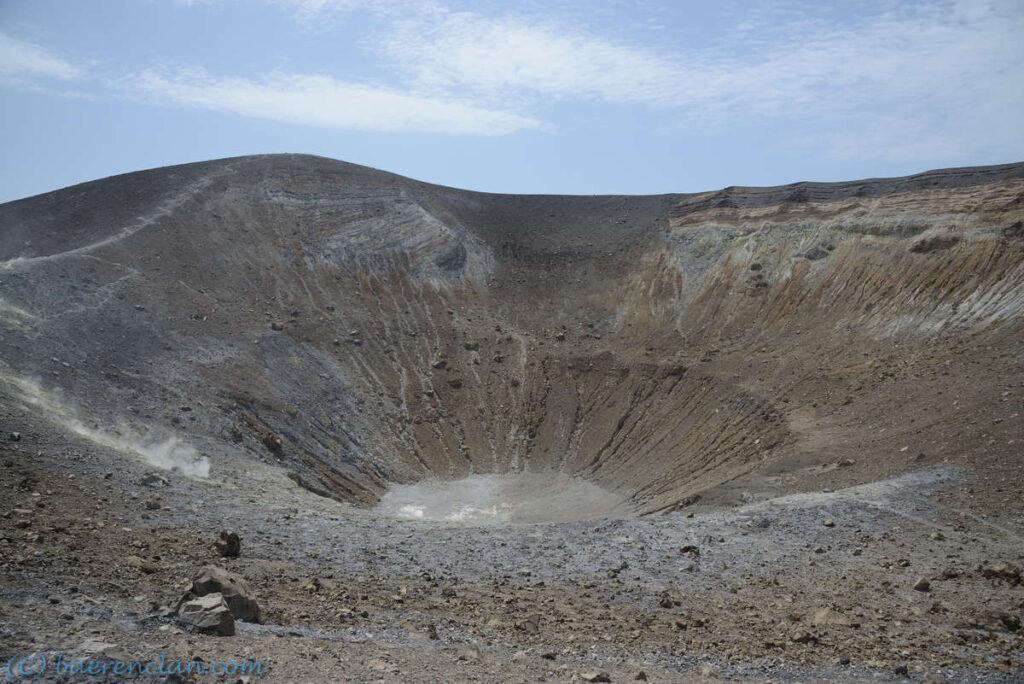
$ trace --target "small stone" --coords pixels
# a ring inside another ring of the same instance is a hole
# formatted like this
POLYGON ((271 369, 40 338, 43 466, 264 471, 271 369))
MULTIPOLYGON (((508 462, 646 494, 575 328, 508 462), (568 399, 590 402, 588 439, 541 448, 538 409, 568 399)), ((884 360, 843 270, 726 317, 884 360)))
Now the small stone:
POLYGON ((823 523, 825 527, 827 527, 831 528, 835 526, 835 522, 831 519, 827 519, 823 523))
POLYGON ((271 330, 276 331, 283 331, 284 329, 284 325, 278 322, 272 322, 270 325, 271 330))
POLYGON ((817 643, 817 637, 809 632, 803 630, 799 630, 793 633, 791 638, 793 642, 804 644, 817 643))
POLYGON ((215 541, 215 546, 217 551, 222 557, 235 558, 240 555, 240 538, 237 533, 224 530, 220 532, 219 539, 215 541))
POLYGON ((586 682, 605 683, 609 683, 612 681, 610 675, 605 672, 592 672, 581 674, 581 678, 586 682))
POLYGON ((155 473, 148 473, 142 478, 141 483, 143 486, 152 487, 167 487, 170 483, 167 479, 160 475, 155 473))
POLYGON ((537 634, 540 632, 541 614, 532 614, 526 619, 518 626, 529 634, 537 634))
POLYGON ((914 591, 926 592, 930 591, 930 581, 924 577, 920 577, 913 586, 914 591))
POLYGON ((145 504, 145 508, 149 510, 158 510, 162 507, 159 500, 157 496, 152 496, 146 500, 145 504))
POLYGON ((1021 570, 1012 564, 1004 562, 999 562, 985 567, 981 571, 983 576, 990 579, 1001 579, 1009 582, 1013 584, 1019 583, 1021 579, 1021 570))
POLYGON ((812 624, 818 626, 849 626, 852 624, 850 620, 840 613, 830 608, 825 608, 815 613, 812 619, 812 624))
POLYGON ((646 672, 642 671, 638 672, 634 679, 636 681, 647 681, 648 679, 646 672))
POLYGON ((97 639, 87 639, 79 645, 77 650, 91 654, 99 655, 114 659, 127 659, 127 653, 116 644, 108 642, 104 642, 97 639))
POLYGON ((21 436, 20 432, 11 432, 9 436, 9 440, 13 442, 17 442, 21 440, 21 436))
POLYGON ((153 574, 159 571, 159 566, 151 561, 145 559, 138 556, 131 555, 126 558, 127 565, 135 568, 144 574, 153 574))

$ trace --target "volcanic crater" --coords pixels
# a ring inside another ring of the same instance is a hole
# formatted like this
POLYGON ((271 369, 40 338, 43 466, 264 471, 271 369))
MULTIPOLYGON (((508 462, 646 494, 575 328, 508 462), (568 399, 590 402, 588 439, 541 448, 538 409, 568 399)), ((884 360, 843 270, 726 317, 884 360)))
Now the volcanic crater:
POLYGON ((46 379, 108 421, 130 405, 158 422, 181 422, 175 407, 202 404, 187 417, 188 432, 216 439, 240 430, 239 447, 280 461, 314 491, 369 507, 392 485, 481 474, 559 473, 583 479, 624 498, 635 515, 671 509, 718 485, 773 465, 787 453, 809 451, 826 423, 836 442, 865 442, 854 416, 872 410, 890 431, 904 428, 898 412, 877 409, 929 398, 901 396, 891 389, 905 361, 979 335, 1012 340, 1024 299, 1020 230, 1024 166, 930 172, 913 178, 643 197, 502 196, 453 190, 323 158, 284 155, 241 158, 153 170, 77 186, 0 207, 6 373, 33 377, 56 356, 76 370, 46 379), (862 352, 878 348, 891 359, 883 370, 862 352))
POLYGON ((1024 326, 1024 164, 933 171, 909 177, 638 197, 485 194, 442 187, 351 164, 307 155, 262 155, 159 168, 96 181, 0 205, 0 382, 6 419, 45 453, 62 454, 61 434, 144 468, 154 466, 245 492, 248 469, 270 467, 318 499, 355 511, 450 522, 544 522, 687 515, 717 506, 749 505, 783 495, 863 485, 929 467, 964 470, 1001 485, 972 489, 970 507, 1012 515, 1022 490, 1020 413, 1024 326))

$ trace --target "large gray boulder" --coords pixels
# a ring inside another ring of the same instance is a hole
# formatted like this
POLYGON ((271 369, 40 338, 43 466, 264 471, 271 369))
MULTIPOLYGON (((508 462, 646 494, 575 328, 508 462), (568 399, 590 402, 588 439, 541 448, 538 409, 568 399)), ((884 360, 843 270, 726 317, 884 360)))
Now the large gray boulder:
POLYGON ((201 633, 222 636, 235 636, 235 625, 233 616, 223 596, 219 593, 213 593, 186 601, 180 607, 178 613, 178 621, 188 627, 201 633))
POLYGON ((250 622, 259 623, 261 618, 260 608, 252 592, 243 578, 222 568, 215 566, 205 566, 193 577, 191 590, 185 594, 179 606, 194 598, 202 597, 212 594, 220 594, 223 598, 235 619, 250 622))

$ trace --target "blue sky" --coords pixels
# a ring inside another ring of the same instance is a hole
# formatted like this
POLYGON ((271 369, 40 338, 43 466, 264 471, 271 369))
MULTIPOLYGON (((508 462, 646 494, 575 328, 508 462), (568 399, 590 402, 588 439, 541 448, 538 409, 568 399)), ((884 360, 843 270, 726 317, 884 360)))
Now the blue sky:
POLYGON ((691 192, 728 186, 901 175, 941 167, 1024 160, 1024 7, 1019 0, 700 1, 641 0, 516 2, 440 0, 0 0, 0 202, 108 175, 164 165, 245 154, 297 151, 343 159, 446 185, 496 192, 625 193, 691 192))

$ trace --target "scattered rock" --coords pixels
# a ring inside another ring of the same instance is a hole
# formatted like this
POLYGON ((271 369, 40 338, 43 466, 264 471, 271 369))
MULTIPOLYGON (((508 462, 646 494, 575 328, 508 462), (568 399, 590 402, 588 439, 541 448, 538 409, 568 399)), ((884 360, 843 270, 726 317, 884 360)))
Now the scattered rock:
POLYGON ((219 636, 235 636, 234 618, 223 596, 219 593, 210 593, 187 601, 180 606, 178 613, 178 619, 181 624, 201 633, 219 636))
POLYGON ((162 507, 158 496, 154 495, 146 500, 145 504, 145 508, 149 510, 158 510, 162 507))
POLYGON ((240 555, 240 538, 238 534, 234 532, 225 531, 220 531, 219 539, 215 541, 215 546, 217 551, 222 557, 235 558, 240 555))
POLYGON ((1003 580, 1015 585, 1020 583, 1021 579, 1021 569, 1012 564, 1003 562, 999 562, 992 565, 981 568, 982 575, 986 578, 1003 580))
POLYGON ((835 522, 831 519, 828 519, 823 522, 824 527, 825 526, 830 528, 835 526, 835 522))
POLYGON ((995 610, 988 610, 980 612, 957 624, 958 629, 980 629, 993 632, 1004 631, 1015 632, 1021 629, 1021 617, 1005 611, 995 610))
POLYGON ((147 473, 141 480, 141 485, 149 487, 166 487, 170 485, 170 481, 158 474, 154 473, 147 473))
POLYGON ((913 586, 914 591, 929 592, 931 588, 930 585, 930 581, 925 577, 919 577, 913 586))
POLYGON ((588 673, 584 673, 580 675, 582 680, 587 682, 604 683, 608 683, 612 682, 610 675, 605 672, 592 672, 588 673))
POLYGON ((815 247, 797 255, 809 260, 819 260, 828 256, 830 252, 820 247, 815 247))
POLYGON ((791 641, 798 643, 805 644, 818 643, 818 637, 808 631, 802 630, 796 630, 791 637, 791 641))
POLYGON ((920 240, 911 246, 909 251, 915 253, 927 253, 936 251, 947 250, 959 243, 960 237, 952 235, 946 236, 937 235, 920 240))
POLYGON ((541 614, 532 614, 518 626, 524 631, 530 634, 537 634, 540 632, 541 614))
POLYGON ((276 331, 283 331, 284 329, 284 325, 278 322, 272 322, 270 325, 271 330, 276 331))
POLYGON ((261 441, 271 452, 280 453, 283 451, 283 440, 277 435, 272 432, 267 432, 262 436, 261 441))
POLYGON ((135 555, 131 555, 126 558, 126 563, 131 567, 133 567, 145 574, 152 574, 159 571, 159 566, 155 563, 135 555))
POLYGON ((825 608, 815 613, 812 619, 812 624, 816 626, 851 626, 852 622, 842 614, 830 608, 825 608))
POLYGON ((1002 232, 1004 237, 1008 239, 1020 239, 1024 238, 1024 222, 1018 221, 1010 226, 1003 228, 1002 232))
POLYGON ((21 433, 19 432, 11 432, 9 435, 9 440, 13 442, 17 442, 21 440, 21 433))
POLYGON ((127 653, 117 644, 90 638, 82 642, 77 649, 78 651, 95 655, 100 655, 108 658, 124 660, 128 659, 127 653))

